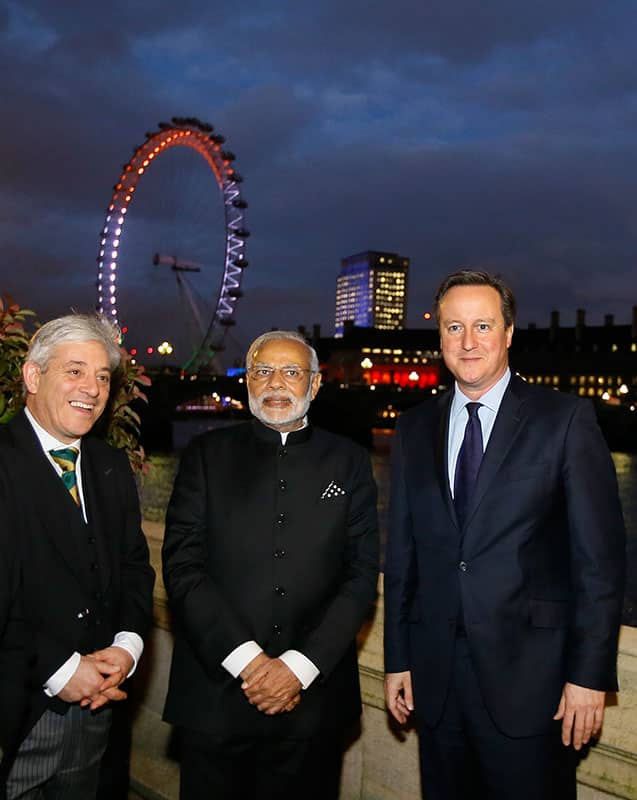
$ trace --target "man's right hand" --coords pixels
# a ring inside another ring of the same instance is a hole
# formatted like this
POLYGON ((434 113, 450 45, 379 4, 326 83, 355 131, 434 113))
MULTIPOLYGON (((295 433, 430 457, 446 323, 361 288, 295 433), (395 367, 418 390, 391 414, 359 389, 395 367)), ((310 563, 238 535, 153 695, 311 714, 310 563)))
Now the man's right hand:
POLYGON ((409 671, 395 673, 387 673, 385 677, 385 694, 386 704, 393 717, 401 724, 405 724, 414 708, 411 674, 409 671))
POLYGON ((118 689, 113 688, 108 690, 108 696, 100 694, 100 689, 104 683, 105 676, 120 672, 120 667, 105 661, 98 660, 89 655, 83 655, 77 668, 73 675, 57 696, 62 700, 69 703, 83 702, 84 705, 90 704, 92 708, 97 708, 111 700, 120 700, 126 698, 126 693, 118 689))

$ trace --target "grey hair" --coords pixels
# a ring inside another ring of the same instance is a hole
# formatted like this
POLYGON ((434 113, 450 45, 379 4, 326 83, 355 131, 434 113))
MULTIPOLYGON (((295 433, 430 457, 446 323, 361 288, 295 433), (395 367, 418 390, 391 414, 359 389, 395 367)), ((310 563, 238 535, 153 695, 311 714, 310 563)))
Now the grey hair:
POLYGON ((310 357, 310 368, 313 374, 320 371, 318 356, 315 350, 306 340, 303 335, 295 331, 285 330, 273 330, 265 333, 256 338, 249 347, 246 357, 246 368, 250 369, 256 351, 269 341, 284 340, 290 340, 298 342, 304 345, 308 350, 310 357))
POLYGON ((46 371, 54 349, 59 345, 67 343, 83 343, 97 341, 103 345, 107 353, 111 372, 115 372, 121 361, 121 354, 118 343, 121 333, 119 327, 100 314, 71 314, 51 320, 40 327, 32 337, 25 360, 36 363, 42 371, 46 371))

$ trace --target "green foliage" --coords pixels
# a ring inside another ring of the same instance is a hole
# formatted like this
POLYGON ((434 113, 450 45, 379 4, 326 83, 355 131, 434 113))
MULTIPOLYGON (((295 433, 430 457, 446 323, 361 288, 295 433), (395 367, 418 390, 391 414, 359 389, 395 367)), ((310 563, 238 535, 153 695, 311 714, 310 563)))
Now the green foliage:
POLYGON ((0 298, 0 424, 7 423, 20 411, 24 404, 24 399, 22 389, 22 366, 32 331, 29 326, 34 329, 37 325, 34 312, 30 310, 22 308, 8 297, 0 298))
MULTIPOLYGON (((147 469, 145 453, 139 442, 140 434, 140 417, 134 407, 148 400, 143 390, 152 383, 141 365, 133 364, 131 357, 125 349, 121 347, 122 363, 113 376, 111 393, 108 405, 96 427, 96 432, 114 447, 125 450, 135 473, 145 473, 147 469)), ((24 405, 22 382, 22 368, 31 337, 38 325, 35 312, 21 307, 10 299, 0 297, 0 425, 9 422, 24 405)))
POLYGON ((151 385, 151 380, 145 373, 142 365, 135 364, 129 353, 121 347, 122 360, 120 366, 113 376, 110 400, 101 421, 101 428, 106 442, 115 447, 126 451, 133 470, 137 473, 147 473, 148 466, 144 450, 139 442, 140 434, 140 417, 134 406, 148 402, 147 396, 143 390, 151 385))

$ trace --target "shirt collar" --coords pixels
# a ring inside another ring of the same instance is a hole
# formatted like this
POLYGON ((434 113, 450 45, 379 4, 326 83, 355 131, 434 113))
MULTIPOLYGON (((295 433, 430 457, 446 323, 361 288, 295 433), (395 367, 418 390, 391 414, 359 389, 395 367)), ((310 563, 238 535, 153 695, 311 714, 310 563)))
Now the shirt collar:
MULTIPOLYGON (((504 394, 511 378, 511 373, 508 367, 498 382, 480 397, 478 402, 482 405, 488 407, 494 414, 498 411, 504 394)), ((455 386, 450 415, 452 419, 461 412, 468 402, 477 402, 463 394, 456 381, 455 386)))
POLYGON ((74 447, 81 450, 81 440, 80 438, 70 443, 61 442, 54 437, 39 424, 29 409, 25 407, 24 411, 26 416, 34 430, 39 441, 44 451, 49 452, 50 450, 74 447))

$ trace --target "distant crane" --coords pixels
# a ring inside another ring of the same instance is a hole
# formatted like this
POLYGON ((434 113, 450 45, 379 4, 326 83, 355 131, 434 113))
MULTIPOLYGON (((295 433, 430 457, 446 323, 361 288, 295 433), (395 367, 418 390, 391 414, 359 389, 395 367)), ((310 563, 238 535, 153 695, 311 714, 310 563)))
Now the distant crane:
POLYGON ((191 319, 194 323, 191 339, 191 343, 194 353, 197 349, 198 344, 206 334, 206 328, 202 320, 200 309, 196 301, 191 287, 183 275, 188 272, 201 273, 202 265, 172 256, 155 253, 151 262, 156 266, 167 266, 174 272, 179 292, 182 300, 192 315, 191 319))

